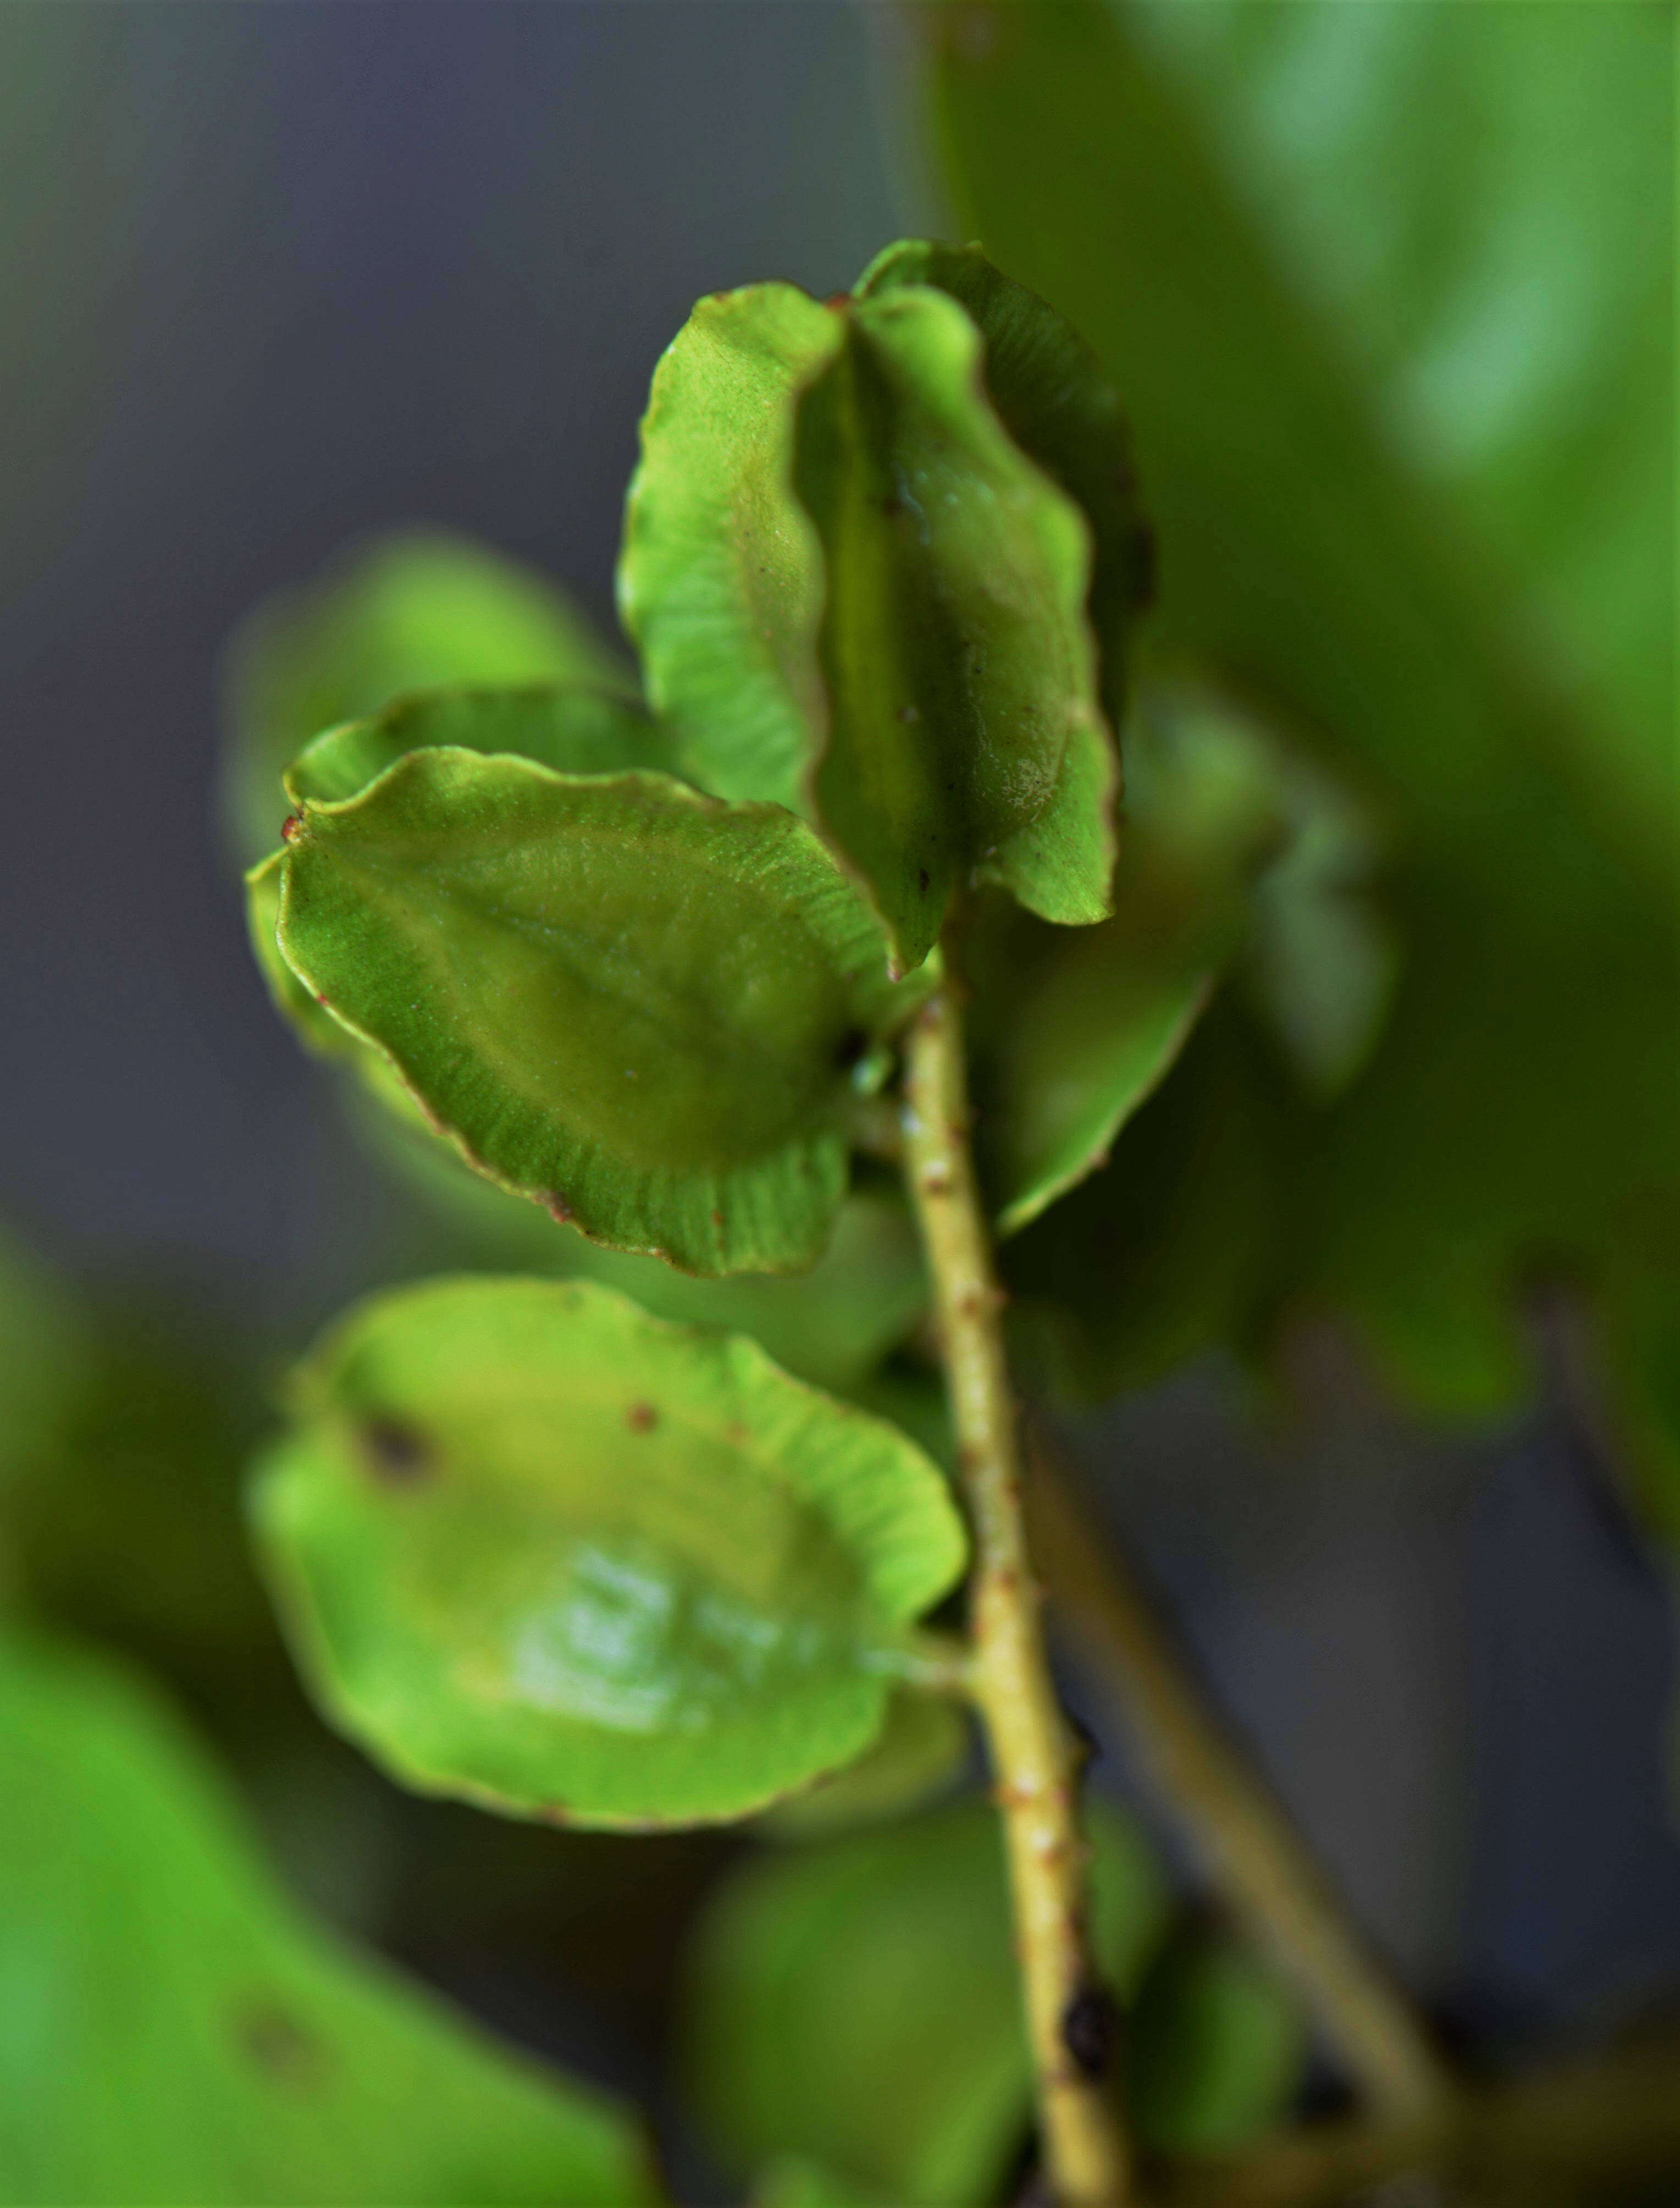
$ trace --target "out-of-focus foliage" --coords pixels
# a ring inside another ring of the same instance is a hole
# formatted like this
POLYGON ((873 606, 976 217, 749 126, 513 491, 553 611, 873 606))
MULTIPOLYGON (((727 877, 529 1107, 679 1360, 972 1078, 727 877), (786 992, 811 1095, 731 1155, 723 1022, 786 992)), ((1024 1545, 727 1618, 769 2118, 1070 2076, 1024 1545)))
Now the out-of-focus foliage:
POLYGON ((1278 2119, 1299 2087, 1308 2051, 1305 2022, 1287 1991, 1260 1960, 1227 1934, 1191 1923, 1179 1928, 1152 1961, 1129 2019, 1125 2103, 1136 2136, 1157 2151, 1195 2155, 1235 2153, 1278 2119))
MULTIPOLYGON (((853 2185, 893 2199, 954 2208, 991 2196, 1027 2129, 1031 2076, 1021 2016, 1000 1827, 989 1805, 971 1801, 892 1828, 746 1864, 718 1893, 701 1925, 690 1973, 686 2061, 693 2100, 720 2148, 743 2166, 781 2153, 811 2157, 853 2185)), ((1131 1998, 1165 1929, 1170 1911, 1162 1874, 1137 1827, 1101 1810, 1094 1818, 1096 1953, 1123 1999, 1131 1998)))
POLYGON ((606 2100, 521 2064, 373 1963, 356 1960, 301 1921, 263 1874, 224 1793, 170 1714, 117 1669, 51 1641, 10 1633, 0 1650, 0 1980, 8 2055, 0 2067, 0 2199, 22 2208, 98 2200, 197 2204, 252 2201, 537 2204, 564 2197, 621 2208, 651 2199, 651 2171, 632 2127, 606 2100))
POLYGON ((337 724, 375 715, 405 692, 459 685, 577 684, 634 699, 635 686, 622 661, 552 583, 501 555, 447 531, 429 531, 387 536, 348 550, 310 582, 269 597, 249 616, 230 646, 225 677, 227 711, 237 739, 230 750, 225 798, 229 831, 244 864, 253 864, 272 849, 282 819, 281 772, 312 738, 337 724))
POLYGON ((1402 961, 1388 1023, 1360 1077, 1326 1109, 1308 1110, 1236 1036, 1197 1048, 1121 1138, 1110 1174, 1022 1240, 1019 1266, 1062 1309, 1065 1356, 1099 1389, 1218 1335, 1253 1342, 1291 1305, 1325 1302, 1350 1314, 1392 1377, 1425 1406, 1469 1413, 1509 1403, 1525 1383, 1512 1302, 1534 1268, 1563 1271, 1598 1293, 1613 1365, 1673 1359, 1673 1323, 1635 1325, 1655 1285, 1636 1255, 1680 1183, 1672 778, 1671 27, 1659 9, 1364 7, 1112 9, 1083 1, 1041 8, 948 7, 923 12, 936 146, 961 219, 1008 272, 1044 292, 1092 341, 1125 394, 1161 555, 1158 640, 1258 703, 1349 789, 1374 823, 1402 961), (1147 1348, 1129 1338, 1111 1290, 1151 1275, 1147 1348), (1219 1244, 1216 1289, 1189 1254, 1219 1244), (1231 1192, 1222 1223, 1212 1215, 1210 1177, 1231 1192))

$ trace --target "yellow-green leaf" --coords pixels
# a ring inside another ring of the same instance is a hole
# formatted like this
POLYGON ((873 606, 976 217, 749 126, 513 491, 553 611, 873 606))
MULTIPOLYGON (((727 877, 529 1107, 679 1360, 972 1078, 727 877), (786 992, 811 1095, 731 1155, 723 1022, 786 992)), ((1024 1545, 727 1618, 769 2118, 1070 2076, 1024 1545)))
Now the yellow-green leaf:
POLYGON ((966 1539, 942 1474, 896 1430, 791 1380, 746 1339, 667 1326, 595 1285, 461 1278, 392 1292, 362 1306, 330 1335, 297 1379, 295 1432, 269 1459, 256 1491, 256 1516, 280 1601, 309 1678, 336 1719, 408 1783, 519 1814, 590 1825, 641 1827, 738 1818, 862 1754, 880 1733, 911 1624, 961 1572, 966 1539))

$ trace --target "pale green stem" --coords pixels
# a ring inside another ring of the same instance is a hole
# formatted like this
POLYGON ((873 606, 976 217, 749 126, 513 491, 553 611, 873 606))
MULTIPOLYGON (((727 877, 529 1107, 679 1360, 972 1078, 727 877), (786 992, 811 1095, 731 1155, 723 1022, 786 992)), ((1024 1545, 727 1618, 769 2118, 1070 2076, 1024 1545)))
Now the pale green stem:
POLYGON ((1017 1937, 1046 2172, 1059 2208, 1119 2208, 1129 2195, 1129 2157, 1113 2102, 1091 2052, 1105 2011, 1087 1943, 1088 1858, 1077 1820, 1077 1759, 1054 1695, 1041 1629, 1041 1596, 1029 1563, 1022 1516, 1017 1413, 1004 1359, 990 1242, 974 1179, 960 1021, 950 996, 939 993, 920 1012, 908 1038, 903 1164, 928 1257, 961 1476, 976 1550, 970 1593, 974 1697, 987 1731, 1006 1843, 1017 1937))

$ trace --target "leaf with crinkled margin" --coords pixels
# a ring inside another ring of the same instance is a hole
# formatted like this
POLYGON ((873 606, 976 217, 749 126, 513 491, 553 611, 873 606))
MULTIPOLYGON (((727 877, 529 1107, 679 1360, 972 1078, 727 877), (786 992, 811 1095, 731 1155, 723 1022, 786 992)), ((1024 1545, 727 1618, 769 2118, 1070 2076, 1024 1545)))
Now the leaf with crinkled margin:
POLYGON ((952 896, 972 879, 996 881, 1049 921, 1091 923, 1107 913, 1113 854, 1108 817, 1115 772, 1095 694, 1095 649, 1084 612, 1091 563, 1090 537, 1077 507, 1012 443, 985 393, 981 333, 956 299, 930 286, 895 286, 846 305, 844 345, 801 397, 794 483, 820 537, 827 589, 818 646, 829 706, 829 731, 813 783, 822 830, 867 883, 904 968, 917 964, 937 939, 952 896), (1059 804, 1065 765, 1071 796, 1059 804))
POLYGON ((815 1261, 846 1189, 845 1113, 855 1066, 914 1000, 886 979, 879 927, 812 831, 779 808, 726 806, 664 776, 564 777, 525 759, 451 749, 411 753, 354 800, 303 807, 285 857, 278 940, 285 963, 347 1027, 384 1053, 428 1114, 479 1170, 615 1247, 655 1252, 692 1273, 794 1270, 815 1261))
POLYGON ((641 431, 641 455, 629 489, 617 583, 621 621, 640 650, 650 701, 675 735, 683 767, 707 789, 729 799, 760 799, 804 811, 810 763, 822 740, 826 714, 814 652, 823 591, 820 548, 792 489, 795 396, 836 353, 844 336, 840 319, 794 285, 767 283, 702 298, 657 366, 641 431))
POLYGON ((1113 918, 1090 929, 1053 929, 1000 899, 981 908, 963 939, 963 965, 974 989, 970 1029, 983 1179, 1002 1233, 1016 1233, 1103 1163, 1119 1130, 1167 1074, 1245 928, 1250 889, 1284 832, 1281 792, 1271 758, 1244 722, 1211 700, 1159 688, 1145 693, 1128 727, 1129 795, 1113 918))
POLYGON ((658 2197, 647 2146, 631 2116, 605 2097, 501 2046, 433 1995, 306 1921, 259 1861, 235 1802, 174 1714, 115 1664, 43 1637, 10 1633, 0 1650, 0 1984, 6 1988, 6 2056, 0 2067, 0 2201, 13 2208, 60 2203, 296 2203, 296 2208, 341 2208, 345 2202, 402 2202, 408 2208, 645 2207, 658 2197))
POLYGON ((959 301, 982 334, 984 388, 1013 442, 1077 502, 1091 531, 1093 554, 1088 610, 1098 645, 1101 700, 1111 728, 1119 729, 1127 708, 1130 635, 1152 591, 1154 544, 1141 507, 1121 397, 1094 351, 1053 307, 993 266, 978 245, 957 246, 909 239, 887 247, 872 261, 855 288, 859 297, 875 296, 904 285, 936 287, 959 301))
POLYGON ((635 770, 669 771, 673 747, 641 705, 610 691, 579 683, 439 689, 399 699, 375 716, 327 729, 307 745, 285 771, 283 786, 293 804, 338 801, 356 795, 409 751, 453 747, 489 754, 503 753, 523 756, 565 773, 608 774, 635 770))
POLYGON ((653 703, 677 733, 686 769, 708 788, 805 809, 865 883, 887 924, 901 969, 918 963, 937 935, 952 893, 973 878, 999 881, 1047 919, 1085 923, 1104 915, 1113 863, 1113 753, 1096 699, 1094 644, 1084 611, 1092 555, 1076 503, 1011 441, 986 395, 980 334, 957 298, 933 286, 898 285, 821 307, 786 285, 767 285, 702 301, 657 370, 628 508, 619 588, 627 625, 642 645, 653 703))
POLYGON ((266 1463, 255 1492, 257 1523, 284 1616, 315 1692, 335 1719, 407 1783, 516 1814, 607 1827, 735 1820, 856 1758, 879 1736, 914 1621, 947 1591, 963 1568, 966 1538, 943 1475, 896 1429, 793 1381, 746 1339, 669 1326, 595 1285, 461 1277, 398 1290, 368 1301, 329 1335, 295 1383, 296 1429, 266 1463))
POLYGON ((454 684, 578 683, 635 699, 635 674, 549 578, 463 536, 429 528, 402 531, 347 547, 306 582, 272 593, 247 615, 229 646, 225 688, 231 734, 225 793, 229 830, 243 860, 253 862, 271 847, 281 817, 280 780, 285 767, 319 731, 378 711, 399 694, 454 684))

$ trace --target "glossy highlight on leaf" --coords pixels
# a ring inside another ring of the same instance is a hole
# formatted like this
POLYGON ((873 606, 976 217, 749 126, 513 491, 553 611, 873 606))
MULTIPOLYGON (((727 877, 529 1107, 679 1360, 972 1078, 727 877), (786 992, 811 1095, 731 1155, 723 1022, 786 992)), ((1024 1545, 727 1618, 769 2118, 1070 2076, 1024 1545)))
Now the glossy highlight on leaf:
POLYGON ((234 1803, 177 1719, 114 1665, 51 1641, 10 1633, 0 1648, 0 1966, 11 2028, 0 2076, 0 2202, 19 2208, 49 2203, 296 2203, 299 2208, 340 2208, 347 2201, 401 2201, 411 2208, 649 2208, 657 2196, 649 2155, 633 2122, 607 2098, 517 2055, 373 1959, 358 1957, 304 1921, 257 1860, 234 1803))
POLYGON ((354 800, 304 807, 285 855, 278 942, 286 963, 339 1019, 385 1054, 433 1121, 478 1169, 615 1247, 657 1252, 693 1273, 798 1269, 819 1255, 846 1187, 845 1115, 857 1059, 914 1001, 888 981, 878 926, 808 829, 776 808, 723 806, 664 776, 565 777, 521 759, 436 748, 409 753, 354 800))
POLYGON ((261 1473, 255 1502, 262 1544, 304 1668, 336 1719, 408 1783, 523 1815, 596 1826, 644 1827, 736 1819, 862 1754, 880 1733, 911 1623, 961 1573, 966 1538, 940 1473, 897 1431, 790 1380, 747 1340, 666 1326, 595 1285, 462 1277, 395 1291, 364 1304, 329 1335, 296 1382, 297 1426, 261 1473))

